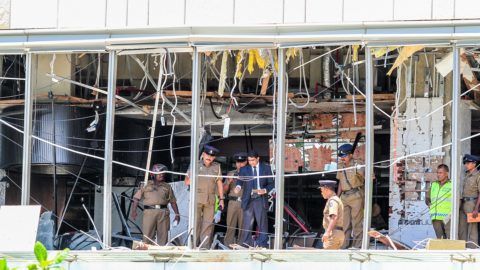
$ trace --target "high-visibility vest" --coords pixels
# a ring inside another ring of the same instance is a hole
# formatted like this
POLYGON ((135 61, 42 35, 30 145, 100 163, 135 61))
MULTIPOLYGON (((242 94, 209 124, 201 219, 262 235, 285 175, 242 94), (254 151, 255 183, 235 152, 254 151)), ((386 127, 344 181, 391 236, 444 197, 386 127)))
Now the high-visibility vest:
POLYGON ((449 179, 443 186, 440 186, 439 182, 433 182, 431 188, 430 195, 431 201, 430 210, 431 220, 444 220, 447 216, 451 214, 452 200, 452 184, 449 179))

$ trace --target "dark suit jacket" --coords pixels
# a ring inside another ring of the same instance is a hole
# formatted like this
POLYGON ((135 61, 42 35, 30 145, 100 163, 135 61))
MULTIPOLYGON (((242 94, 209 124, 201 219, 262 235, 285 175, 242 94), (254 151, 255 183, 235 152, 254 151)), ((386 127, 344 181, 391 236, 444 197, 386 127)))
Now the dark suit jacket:
MULTIPOLYGON (((248 165, 240 169, 239 176, 246 178, 237 182, 237 184, 240 185, 243 191, 241 202, 242 209, 246 209, 250 201, 251 197, 251 193, 253 189, 257 189, 257 181, 252 179, 254 176, 252 166, 248 165)), ((273 177, 267 177, 263 178, 260 178, 260 188, 265 189, 269 192, 274 188, 274 182, 273 177)), ((259 163, 258 167, 260 176, 265 176, 272 175, 272 171, 270 166, 263 163, 259 163)), ((269 208, 268 207, 267 195, 262 196, 263 204, 265 208, 269 208)))

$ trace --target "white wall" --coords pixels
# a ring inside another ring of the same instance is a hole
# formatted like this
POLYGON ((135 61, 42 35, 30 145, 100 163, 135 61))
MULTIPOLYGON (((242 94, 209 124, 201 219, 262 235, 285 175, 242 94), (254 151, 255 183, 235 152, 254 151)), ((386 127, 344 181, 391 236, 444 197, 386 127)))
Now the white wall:
POLYGON ((361 0, 231 0, 75 0, 0 0, 0 27, 17 29, 28 28, 105 28, 180 26, 184 25, 197 26, 239 25, 297 23, 342 23, 372 21, 436 20, 441 19, 480 19, 480 6, 476 0, 361 0))

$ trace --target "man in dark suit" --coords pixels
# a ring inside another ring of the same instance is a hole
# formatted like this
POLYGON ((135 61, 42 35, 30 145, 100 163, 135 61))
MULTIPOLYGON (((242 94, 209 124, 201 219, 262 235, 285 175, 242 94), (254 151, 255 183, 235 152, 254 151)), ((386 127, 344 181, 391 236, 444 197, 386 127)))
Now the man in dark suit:
POLYGON ((254 219, 257 222, 259 230, 259 236, 256 245, 263 247, 267 247, 268 237, 268 225, 267 214, 268 204, 267 195, 274 187, 273 177, 261 177, 264 176, 272 176, 272 171, 270 166, 266 164, 260 163, 260 159, 257 152, 252 151, 248 153, 248 161, 249 165, 240 169, 238 183, 235 189, 235 193, 239 193, 243 189, 243 193, 241 199, 241 206, 243 210, 243 221, 242 228, 243 232, 239 243, 254 246, 251 235, 254 219))

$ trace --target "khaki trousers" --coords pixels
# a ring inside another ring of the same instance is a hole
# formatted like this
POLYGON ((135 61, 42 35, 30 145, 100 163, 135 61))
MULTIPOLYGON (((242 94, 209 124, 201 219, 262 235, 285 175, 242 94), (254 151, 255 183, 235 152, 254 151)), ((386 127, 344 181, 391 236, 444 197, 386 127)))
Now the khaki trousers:
POLYGON ((344 221, 343 228, 345 235, 345 242, 342 248, 345 249, 352 247, 360 249, 362 245, 363 218, 364 216, 364 200, 363 191, 358 191, 348 195, 342 193, 341 198, 344 208, 344 212, 343 219, 344 221))
MULTIPOLYGON (((467 223, 467 213, 470 213, 474 211, 476 200, 470 201, 464 201, 461 206, 460 212, 459 229, 459 239, 478 244, 478 223, 467 223)), ((476 246, 471 243, 467 244, 467 248, 476 248, 476 246)))
POLYGON ((224 244, 227 246, 237 243, 236 239, 240 239, 242 231, 240 230, 242 226, 243 222, 243 211, 241 207, 241 201, 236 201, 230 200, 228 204, 227 217, 227 229, 224 240, 224 244), (235 234, 238 229, 238 238, 235 238, 235 234))
POLYGON ((446 224, 441 220, 432 220, 432 225, 434 229, 437 239, 450 239, 450 221, 446 224))
POLYGON ((326 241, 323 243, 323 249, 332 250, 336 250, 341 248, 345 241, 345 235, 343 231, 337 230, 333 230, 332 235, 333 236, 328 237, 326 241))
POLYGON ((170 228, 170 224, 169 209, 145 209, 143 215, 143 242, 154 245, 156 244, 148 239, 155 240, 155 233, 156 231, 157 244, 162 246, 167 244, 168 238, 168 232, 170 228))
POLYGON ((213 231, 214 227, 213 223, 215 211, 215 206, 208 204, 197 204, 197 218, 196 222, 197 226, 197 247, 205 240, 205 241, 201 247, 204 248, 210 249, 212 243, 213 231))

